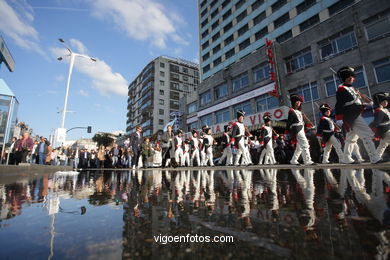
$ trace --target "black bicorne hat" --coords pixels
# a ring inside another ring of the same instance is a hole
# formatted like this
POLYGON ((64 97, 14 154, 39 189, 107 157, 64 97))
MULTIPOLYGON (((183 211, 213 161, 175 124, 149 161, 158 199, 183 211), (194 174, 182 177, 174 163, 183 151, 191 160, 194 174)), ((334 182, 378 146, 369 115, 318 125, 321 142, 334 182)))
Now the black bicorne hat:
POLYGON ((237 119, 241 116, 245 117, 245 112, 241 110, 238 110, 237 113, 237 119))
POLYGON ((331 110, 332 110, 329 104, 325 103, 323 103, 319 108, 320 111, 324 114, 326 111, 331 110))
POLYGON ((270 122, 272 120, 270 116, 268 115, 264 115, 263 117, 264 123, 270 122))
POLYGON ((298 101, 303 102, 303 98, 299 95, 295 94, 292 94, 290 97, 291 105, 294 106, 294 104, 298 101))
POLYGON ((351 67, 346 66, 341 68, 337 71, 337 75, 343 83, 347 78, 349 78, 351 76, 355 77, 355 72, 354 74, 355 69, 351 67))
POLYGON ((231 125, 225 125, 224 128, 224 132, 228 132, 231 128, 231 125))
POLYGON ((383 92, 378 92, 373 95, 373 101, 376 106, 379 106, 380 103, 386 100, 389 100, 389 93, 383 92))

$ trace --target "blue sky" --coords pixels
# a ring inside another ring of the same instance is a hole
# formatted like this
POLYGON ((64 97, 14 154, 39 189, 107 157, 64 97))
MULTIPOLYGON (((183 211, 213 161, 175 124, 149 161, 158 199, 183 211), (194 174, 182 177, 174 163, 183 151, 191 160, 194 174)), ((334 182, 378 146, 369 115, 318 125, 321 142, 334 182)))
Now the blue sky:
MULTIPOLYGON (((0 0, 0 31, 15 61, 15 70, 11 74, 3 63, 0 69, 0 75, 16 95, 20 103, 18 115, 19 121, 23 121, 31 126, 36 134, 47 136, 60 125, 60 112, 63 106, 68 72, 68 61, 57 61, 57 57, 67 53, 57 38, 62 38, 72 47, 73 51, 95 57, 99 60, 95 63, 84 58, 77 58, 71 79, 68 109, 73 112, 66 115, 65 128, 90 125, 94 127, 92 132, 105 131, 125 130, 127 107, 127 86, 149 61, 160 55, 166 55, 198 62, 198 21, 196 0, 23 0, 0 0)), ((68 133, 67 139, 89 138, 94 136, 81 129, 68 133)))

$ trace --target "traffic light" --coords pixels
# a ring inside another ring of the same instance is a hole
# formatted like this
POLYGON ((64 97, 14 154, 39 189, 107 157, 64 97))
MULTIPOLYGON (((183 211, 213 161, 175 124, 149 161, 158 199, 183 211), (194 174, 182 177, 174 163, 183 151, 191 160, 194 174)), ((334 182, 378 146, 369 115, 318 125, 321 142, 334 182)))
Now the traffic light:
POLYGON ((87 133, 91 133, 92 132, 92 128, 93 127, 89 126, 87 128, 87 133))

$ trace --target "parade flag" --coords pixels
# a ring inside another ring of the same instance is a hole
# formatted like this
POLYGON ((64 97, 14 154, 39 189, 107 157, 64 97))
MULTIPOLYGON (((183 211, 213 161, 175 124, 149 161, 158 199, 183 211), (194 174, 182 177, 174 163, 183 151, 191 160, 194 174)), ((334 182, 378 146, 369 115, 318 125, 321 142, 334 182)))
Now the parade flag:
POLYGON ((173 126, 176 120, 175 118, 174 120, 173 120, 168 123, 167 124, 164 128, 164 130, 162 131, 167 132, 168 125, 169 126, 173 126))

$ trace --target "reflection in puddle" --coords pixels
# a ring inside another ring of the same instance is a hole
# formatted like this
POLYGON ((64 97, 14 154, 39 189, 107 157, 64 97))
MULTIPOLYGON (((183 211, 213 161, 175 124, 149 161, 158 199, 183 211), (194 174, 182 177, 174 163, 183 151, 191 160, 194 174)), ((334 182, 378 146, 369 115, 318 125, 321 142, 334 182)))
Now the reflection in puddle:
POLYGON ((0 179, 0 239, 2 247, 2 256, 17 258, 36 258, 49 257, 68 258, 73 256, 100 258, 131 258, 152 257, 171 258, 175 257, 212 258, 262 257, 271 258, 344 258, 361 257, 387 259, 389 252, 389 235, 390 211, 388 206, 390 181, 389 173, 381 170, 345 169, 296 169, 289 170, 266 169, 250 170, 191 170, 165 171, 156 170, 138 171, 113 171, 66 173, 20 177, 16 180, 0 179), (153 236, 182 235, 234 236, 234 243, 156 243, 153 236))

